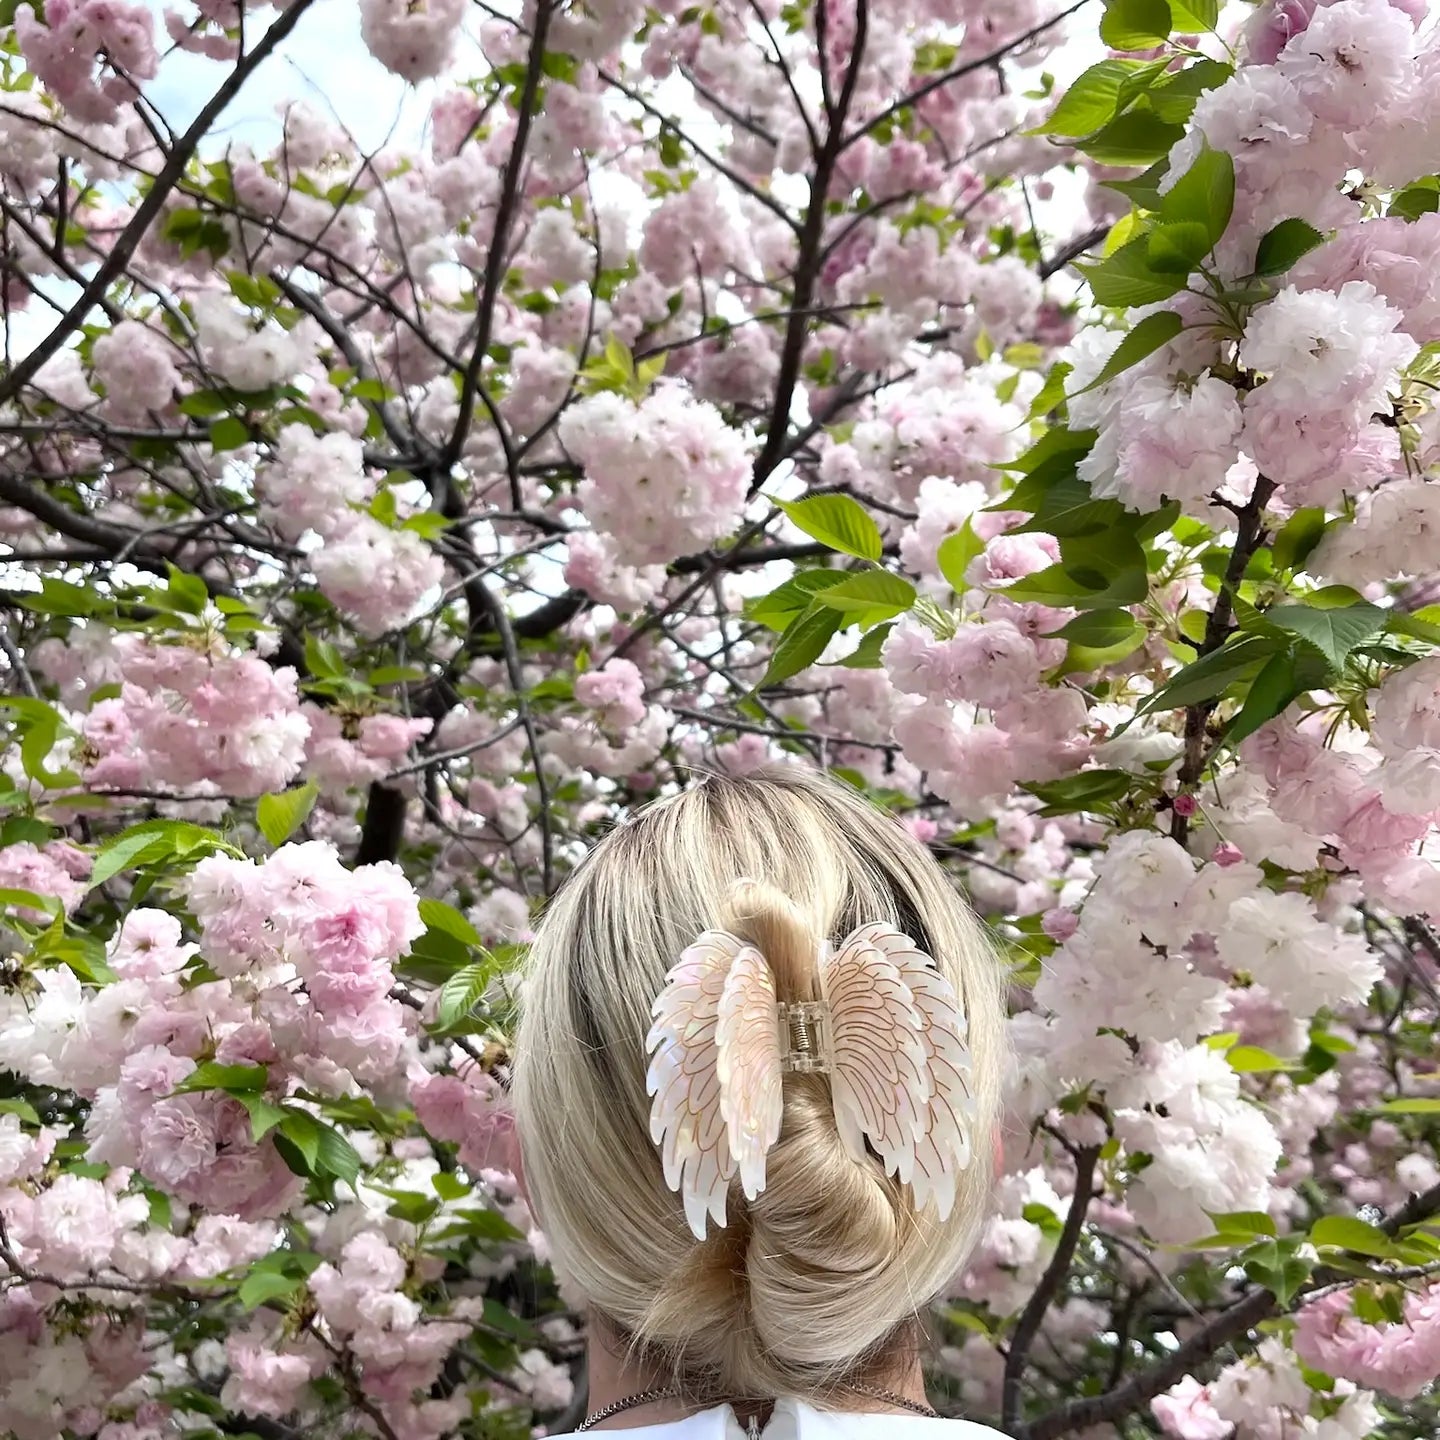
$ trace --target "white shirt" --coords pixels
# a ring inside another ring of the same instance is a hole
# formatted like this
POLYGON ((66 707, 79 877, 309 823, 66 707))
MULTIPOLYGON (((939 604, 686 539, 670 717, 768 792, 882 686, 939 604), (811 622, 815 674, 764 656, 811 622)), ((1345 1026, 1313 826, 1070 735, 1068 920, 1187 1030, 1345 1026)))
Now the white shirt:
MULTIPOLYGON (((759 1432, 763 1440, 1006 1440, 1000 1431, 968 1421, 905 1414, 819 1410, 798 1399, 786 1398, 776 1401, 771 1418, 759 1432)), ((587 1433, 613 1440, 732 1440, 749 1440, 749 1433, 729 1405, 720 1405, 679 1420, 622 1429, 598 1429, 587 1433)))

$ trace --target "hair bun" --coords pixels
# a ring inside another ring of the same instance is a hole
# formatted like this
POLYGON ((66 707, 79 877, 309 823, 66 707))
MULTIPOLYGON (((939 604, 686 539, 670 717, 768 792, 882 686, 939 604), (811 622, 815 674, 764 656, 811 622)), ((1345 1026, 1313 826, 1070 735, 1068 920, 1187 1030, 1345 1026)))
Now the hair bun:
POLYGON ((951 1282, 973 1245, 988 1211, 989 1147, 960 1176, 953 1213, 943 1223, 871 1155, 853 1158, 840 1138, 827 1074, 786 1073, 780 1134, 767 1155, 767 1186, 749 1203, 737 1178, 726 1198, 729 1224, 696 1241, 651 1137, 651 1098, 646 1089, 652 1009, 678 956, 704 931, 721 927, 762 951, 784 1003, 818 1000, 821 945, 879 921, 915 938, 963 999, 973 1060, 976 1139, 995 1124, 1004 1051, 1003 971, 948 877, 915 837, 848 787, 794 764, 737 777, 713 777, 611 831, 552 902, 533 944, 512 1089, 532 1202, 558 1268, 596 1314, 651 1362, 697 1393, 719 1396, 833 1396, 850 1379, 885 1384, 883 1362, 897 1332, 951 1282))
POLYGON ((734 882, 727 891, 721 911, 721 926, 761 950, 775 978, 777 998, 791 1003, 817 998, 818 991, 817 961, 823 937, 814 918, 806 915, 798 904, 779 888, 767 881, 746 878, 734 882))

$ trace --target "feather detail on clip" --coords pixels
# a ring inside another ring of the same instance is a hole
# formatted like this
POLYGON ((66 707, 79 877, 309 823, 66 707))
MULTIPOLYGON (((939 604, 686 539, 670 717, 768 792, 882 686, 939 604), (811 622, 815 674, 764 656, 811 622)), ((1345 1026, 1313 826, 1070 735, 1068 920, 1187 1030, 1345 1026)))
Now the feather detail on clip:
POLYGON ((780 1054, 773 976, 759 951, 725 931, 707 931, 683 952, 656 1001, 646 1047, 652 1054, 646 1089, 653 1096, 650 1134, 660 1148, 667 1184, 681 1195, 690 1228, 699 1240, 705 1238, 707 1214, 719 1228, 726 1224, 726 1195, 739 1168, 745 1192, 751 1199, 764 1188, 765 1156, 779 1133, 781 1115, 780 1054))
POLYGON ((947 1220, 954 1206, 957 1178, 972 1163, 970 1136, 974 1128, 973 1074, 967 1041, 968 1025, 953 985, 909 937, 882 924, 870 924, 855 931, 848 942, 877 948, 895 965, 920 1020, 920 1034, 929 1093, 924 1105, 924 1116, 913 1152, 902 1157, 905 1168, 900 1175, 911 1185, 920 1209, 934 1201, 940 1220, 947 1220))
MULTIPOLYGON (((950 982, 909 937, 879 922, 858 927, 833 951, 823 950, 817 966, 828 1037, 823 1065, 807 1050, 803 1069, 828 1071, 838 1135, 857 1163, 873 1150, 887 1171, 911 1187, 919 1209, 933 1205, 943 1221, 953 1211, 957 1175, 971 1163, 972 1077, 963 1009, 950 982)), ((766 1159, 782 1128, 784 1074, 796 1065, 770 965, 758 948, 723 930, 705 931, 683 952, 654 1003, 648 1040, 652 1138, 660 1148, 666 1183, 680 1194, 691 1231, 703 1241, 708 1223, 726 1225, 728 1188, 738 1174, 746 1199, 754 1200, 766 1187, 766 1159)))

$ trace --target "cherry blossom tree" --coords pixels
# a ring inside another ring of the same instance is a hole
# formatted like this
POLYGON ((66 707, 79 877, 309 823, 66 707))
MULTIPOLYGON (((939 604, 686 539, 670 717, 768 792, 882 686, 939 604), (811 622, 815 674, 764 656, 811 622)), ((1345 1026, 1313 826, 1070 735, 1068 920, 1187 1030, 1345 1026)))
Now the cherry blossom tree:
POLYGON ((817 763, 895 812, 939 857, 990 924, 1013 978, 1012 1059, 995 1219, 936 1315, 935 1401, 1031 1440, 1422 1437, 1440 1426, 1440 1067, 1440 648, 1435 545, 1440 529, 1440 32, 1422 0, 1013 0, 740 0, 647 6, 626 0, 359 0, 362 43, 426 108, 424 128, 366 149, 316 103, 287 105, 264 144, 236 139, 224 119, 291 44, 323 44, 335 6, 246 0, 0 2, 0 670, 6 746, 0 810, 0 1436, 145 1440, 229 1436, 515 1437, 569 1428, 584 1410, 583 1327, 518 1190, 505 1094, 516 971, 536 912, 602 829, 698 770, 817 763), (154 97, 176 63, 208 77, 194 117, 180 122, 154 97))

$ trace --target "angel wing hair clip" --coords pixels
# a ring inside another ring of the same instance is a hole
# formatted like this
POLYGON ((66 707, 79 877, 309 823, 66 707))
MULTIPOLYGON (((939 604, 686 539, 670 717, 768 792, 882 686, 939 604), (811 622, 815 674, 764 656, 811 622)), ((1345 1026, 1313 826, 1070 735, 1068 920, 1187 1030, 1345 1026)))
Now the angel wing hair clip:
POLYGON ((660 1149, 667 1183, 680 1194, 692 1233, 704 1240, 707 1217, 724 1227, 728 1187, 738 1172, 745 1197, 755 1199, 766 1187, 766 1157, 781 1130, 783 1078, 788 1072, 828 1074, 838 1135, 856 1161, 865 1158, 867 1142, 886 1169, 912 1188, 918 1207, 934 1206, 943 1221, 953 1209, 958 1175, 970 1165, 973 1104, 966 1020, 954 987, 912 939, 881 922, 856 928, 835 950, 824 947, 817 963, 821 1001, 792 1004, 779 1002, 770 966, 757 948, 723 930, 705 931, 682 953, 654 1004, 647 1089, 652 1097, 651 1134, 660 1149))

